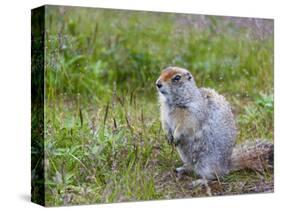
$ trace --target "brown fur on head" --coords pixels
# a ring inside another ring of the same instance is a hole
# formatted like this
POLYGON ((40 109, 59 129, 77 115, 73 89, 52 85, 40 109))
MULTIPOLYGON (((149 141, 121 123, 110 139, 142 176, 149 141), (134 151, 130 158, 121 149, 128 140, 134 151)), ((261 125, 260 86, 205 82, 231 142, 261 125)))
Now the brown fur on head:
POLYGON ((190 72, 185 69, 177 67, 169 67, 165 69, 164 69, 161 74, 159 78, 160 80, 165 81, 163 82, 170 81, 176 74, 177 76, 177 74, 182 76, 183 75, 188 75, 190 78, 191 76, 190 72))
POLYGON ((158 89, 160 97, 164 97, 170 104, 181 105, 187 103, 188 99, 190 101, 192 96, 197 95, 197 88, 195 82, 191 73, 187 70, 182 68, 176 67, 169 67, 165 69, 164 69, 156 82, 156 85, 158 89))

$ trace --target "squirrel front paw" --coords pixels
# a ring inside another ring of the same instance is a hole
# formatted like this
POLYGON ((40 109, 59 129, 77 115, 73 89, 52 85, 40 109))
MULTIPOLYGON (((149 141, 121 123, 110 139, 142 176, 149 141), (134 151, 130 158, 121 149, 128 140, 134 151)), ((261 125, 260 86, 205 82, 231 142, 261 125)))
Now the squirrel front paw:
POLYGON ((173 143, 176 147, 177 146, 183 141, 184 137, 182 134, 178 134, 174 133, 173 139, 173 143))
POLYGON ((178 139, 174 139, 173 145, 174 144, 176 146, 178 146, 180 142, 180 140, 178 139))
POLYGON ((167 135, 168 144, 171 145, 175 145, 176 146, 180 143, 180 139, 173 138, 175 137, 171 135, 173 134, 168 134, 170 135, 167 135))
POLYGON ((181 129, 183 128, 177 127, 173 133, 174 142, 173 142, 175 146, 177 146, 181 143, 179 142, 182 142, 185 136, 184 136, 185 134, 183 130, 181 129))
POLYGON ((167 135, 166 134, 167 140, 169 145, 172 145, 174 141, 174 138, 171 131, 169 131, 167 135))

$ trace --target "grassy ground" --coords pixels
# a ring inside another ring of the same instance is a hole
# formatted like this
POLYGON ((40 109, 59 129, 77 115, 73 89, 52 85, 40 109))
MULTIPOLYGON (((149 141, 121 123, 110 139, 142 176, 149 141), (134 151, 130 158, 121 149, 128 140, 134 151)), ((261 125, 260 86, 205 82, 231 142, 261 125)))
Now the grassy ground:
MULTIPOLYGON (((264 20, 158 13, 113 11, 70 8, 57 8, 48 6, 46 17, 46 42, 45 151, 46 205, 68 205, 84 203, 99 203, 206 196, 205 188, 188 189, 188 184, 195 176, 176 176, 173 171, 181 162, 174 148, 168 145, 160 124, 155 84, 161 69, 169 65, 181 66, 191 70, 199 86, 211 87, 225 95, 233 107, 239 131, 238 142, 260 138, 273 140, 273 21, 264 20)), ((273 176, 272 172, 257 173, 247 170, 232 173, 210 184, 213 195, 224 195, 273 191, 273 176)))

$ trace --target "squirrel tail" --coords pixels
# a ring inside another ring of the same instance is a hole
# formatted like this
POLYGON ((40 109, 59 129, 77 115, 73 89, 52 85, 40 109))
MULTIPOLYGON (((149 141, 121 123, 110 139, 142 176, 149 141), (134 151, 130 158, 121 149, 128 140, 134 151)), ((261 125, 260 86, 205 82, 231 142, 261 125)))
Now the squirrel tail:
POLYGON ((231 171, 235 171, 243 169, 251 169, 257 171, 262 172, 269 169, 273 169, 274 153, 274 144, 268 141, 264 140, 258 140, 254 142, 245 142, 245 144, 241 145, 237 145, 233 150, 231 158, 231 162, 230 169, 231 171))

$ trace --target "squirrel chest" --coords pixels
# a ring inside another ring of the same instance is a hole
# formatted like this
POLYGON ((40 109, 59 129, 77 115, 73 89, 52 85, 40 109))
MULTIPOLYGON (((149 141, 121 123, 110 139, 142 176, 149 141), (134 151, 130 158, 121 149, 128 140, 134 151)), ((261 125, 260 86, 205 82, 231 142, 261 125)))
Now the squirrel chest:
POLYGON ((186 108, 174 108, 173 110, 167 111, 163 114, 163 117, 168 126, 169 129, 174 137, 185 136, 194 136, 194 135, 199 129, 199 122, 194 115, 189 112, 186 108))
POLYGON ((192 165, 197 161, 200 153, 203 149, 202 148, 201 142, 195 142, 198 138, 202 136, 202 131, 200 128, 200 124, 198 120, 194 115, 185 108, 175 108, 165 114, 162 114, 167 126, 166 128, 168 135, 170 131, 173 141, 176 145, 181 159, 186 164, 192 165))

